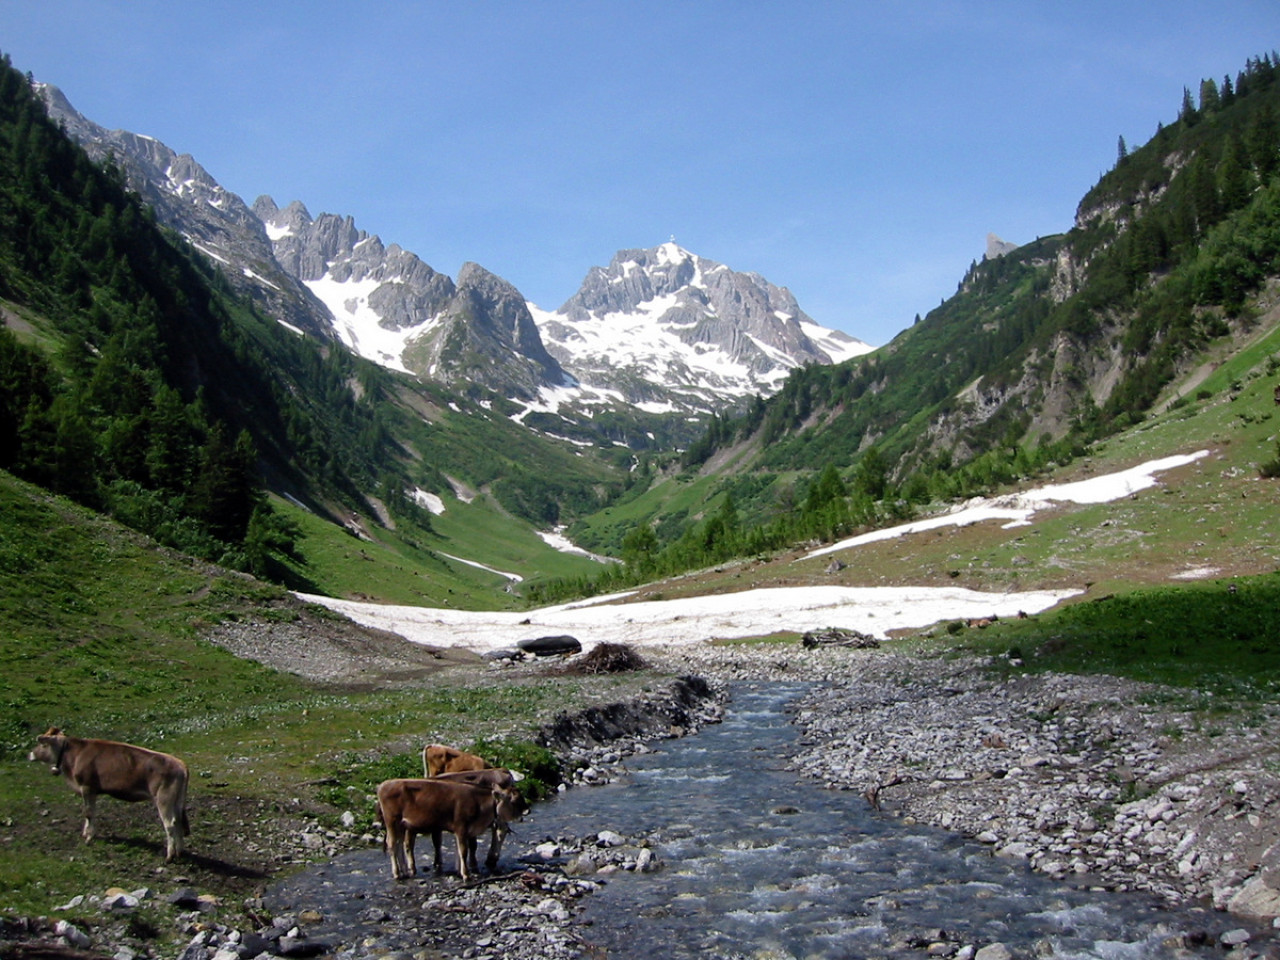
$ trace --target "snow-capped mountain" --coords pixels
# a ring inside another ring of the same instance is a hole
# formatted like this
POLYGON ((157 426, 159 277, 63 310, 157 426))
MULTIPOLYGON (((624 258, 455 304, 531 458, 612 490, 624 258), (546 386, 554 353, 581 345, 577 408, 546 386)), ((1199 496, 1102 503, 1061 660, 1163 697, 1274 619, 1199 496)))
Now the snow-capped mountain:
POLYGON ((156 139, 120 130, 108 130, 82 116, 56 86, 39 83, 35 89, 45 102, 49 115, 98 162, 112 158, 125 175, 128 183, 155 211, 159 222, 185 236, 192 245, 220 265, 229 281, 258 305, 264 313, 314 338, 333 339, 327 308, 278 263, 260 218, 235 194, 226 190, 189 154, 179 154, 156 139))
POLYGON ((741 273, 687 251, 672 241, 647 250, 624 250, 615 255, 608 268, 592 267, 578 292, 554 313, 532 308, 548 350, 583 386, 619 394, 630 404, 666 404, 669 409, 711 410, 722 407, 726 399, 774 392, 792 368, 808 363, 832 364, 867 352, 873 348, 843 333, 820 326, 802 311, 791 293, 755 273, 741 273))
POLYGON ((568 386, 572 381, 546 351, 522 296, 513 286, 474 263, 464 265, 456 283, 396 244, 385 246, 380 238, 357 229, 352 218, 325 214, 313 219, 302 203, 296 201, 281 209, 265 195, 254 202, 253 211, 260 217, 271 240, 277 261, 327 307, 336 335, 355 352, 382 365, 454 385, 477 382, 517 399, 532 400, 541 389, 568 386))
MULTIPOLYGON (((866 344, 813 322, 786 289, 697 256, 671 242, 648 250, 622 250, 606 269, 592 267, 578 292, 554 313, 539 309, 506 281, 472 262, 463 266, 455 282, 408 251, 357 228, 352 218, 325 213, 313 218, 300 201, 280 209, 270 197, 259 197, 252 207, 220 185, 191 155, 179 154, 154 138, 101 127, 79 114, 55 86, 37 85, 50 114, 98 160, 114 158, 133 188, 156 210, 157 218, 222 267, 227 279, 268 314, 301 334, 344 343, 355 352, 382 365, 457 387, 479 383, 525 405, 517 418, 554 431, 553 420, 585 429, 603 407, 649 414, 710 412, 751 394, 773 393, 791 368, 807 363, 833 363, 871 350, 866 344)), ((617 441, 617 427, 597 426, 617 441)))

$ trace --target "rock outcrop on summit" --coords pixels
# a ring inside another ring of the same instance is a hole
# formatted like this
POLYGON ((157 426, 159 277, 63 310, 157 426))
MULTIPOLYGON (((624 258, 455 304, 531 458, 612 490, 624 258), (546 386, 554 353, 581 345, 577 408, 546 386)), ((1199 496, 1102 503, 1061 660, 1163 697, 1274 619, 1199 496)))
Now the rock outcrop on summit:
POLYGON ((655 400, 655 387, 673 409, 713 409, 727 398, 773 393, 791 369, 808 363, 831 364, 869 351, 871 347, 843 333, 820 326, 801 309, 791 292, 754 273, 742 273, 687 251, 672 241, 650 249, 620 250, 607 268, 592 267, 578 292, 554 313, 536 311, 547 350, 585 386, 621 392, 631 403, 655 400))
POLYGON ((517 420, 570 435, 599 436, 602 410, 616 409, 632 427, 615 426, 610 441, 643 444, 665 414, 698 415, 719 411, 750 396, 772 394, 795 366, 838 362, 871 350, 867 344, 813 322, 789 291, 754 273, 739 273, 668 242, 647 250, 621 250, 607 268, 591 268, 578 292, 553 314, 528 302, 512 284, 474 263, 465 264, 455 282, 405 249, 358 228, 352 216, 312 214, 297 200, 281 208, 267 195, 250 205, 223 187, 190 155, 178 153, 154 138, 105 129, 81 116, 54 86, 37 85, 51 115, 97 160, 113 159, 162 224, 181 235, 222 269, 229 282, 264 313, 303 335, 342 343, 367 360, 452 387, 483 386, 526 405, 517 420))

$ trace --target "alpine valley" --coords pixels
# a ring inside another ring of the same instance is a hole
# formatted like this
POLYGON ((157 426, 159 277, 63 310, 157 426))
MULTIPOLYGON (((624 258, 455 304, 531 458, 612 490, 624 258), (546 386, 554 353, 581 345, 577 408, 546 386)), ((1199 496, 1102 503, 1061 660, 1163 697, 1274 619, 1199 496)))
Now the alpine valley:
MULTIPOLYGON (((709 664, 711 680, 814 680, 803 745, 813 777, 858 802, 915 796, 922 823, 973 828, 1064 883, 1103 884, 1123 867, 1138 890, 1188 877, 1231 900, 1249 884, 1280 915, 1280 786, 1270 725, 1280 718, 1280 56, 1271 53, 1183 94, 1178 110, 1082 193, 1074 221, 1021 245, 990 239, 984 258, 958 267, 956 292, 875 350, 810 318, 785 288, 666 243, 618 252, 555 311, 534 306, 498 274, 471 262, 451 278, 343 216, 229 194, 195 160, 145 136, 100 128, 47 86, 0 60, 0 704, 0 945, 20 956, 234 956, 268 932, 294 956, 324 953, 308 908, 286 918, 263 899, 263 886, 305 863, 365 844, 379 780, 418 774, 424 736, 483 752, 495 763, 545 771, 525 787, 571 778, 540 731, 605 727, 624 716, 665 736, 717 715, 663 698, 709 664), (804 597, 835 586, 903 603, 898 587, 1000 607, 1001 617, 945 613, 923 629, 850 637, 819 621, 803 636, 759 614, 748 637, 612 659, 624 669, 481 659, 455 610, 487 611, 520 642, 552 602, 592 598, 618 626, 710 594, 726 608, 752 589, 815 619, 829 615, 804 597), (161 865, 153 812, 113 805, 110 829, 85 846, 65 786, 25 760, 36 734, 55 724, 171 749, 191 762, 195 830, 183 861, 161 865), (407 605, 458 643, 429 647, 349 620, 313 599, 407 605), (1160 460, 1160 476, 1104 503, 1036 498, 1049 485, 1127 473, 1160 460), (141 891, 128 915, 98 909, 106 882, 141 891), (1031 591, 1063 602, 1032 616, 1002 616, 1031 591), (1078 702, 1065 674, 1099 674, 1098 701, 1078 702), (871 753, 884 757, 873 783, 852 773, 871 753), (893 713, 891 731, 849 705, 893 713), (1017 811, 992 820, 994 795, 1017 811)), ((470 938, 481 913, 527 933, 574 897, 523 868, 469 888, 420 877, 393 898, 470 938), (529 908, 476 906, 497 891, 529 898, 529 908)), ((1010 956, 937 933, 903 936, 900 955, 1010 956)), ((1146 948, 1189 954, 1215 945, 1161 926, 1146 948)), ((897 893, 858 906, 872 921, 899 911, 897 893)), ((1275 945, 1223 939, 1236 956, 1270 956, 1275 945)), ((373 897, 347 905, 381 927, 389 916, 373 897)), ((603 749, 571 757, 612 769, 603 749)), ((1060 947, 1048 934, 1027 955, 1060 947)))
POLYGON ((785 288, 667 243, 620 251, 553 312, 532 304, 495 272, 467 262, 453 279, 343 217, 260 196, 251 205, 223 188, 198 162, 145 135, 107 130, 79 114, 55 86, 9 76, 11 150, 23 152, 13 176, 43 179, 26 238, 6 269, 6 322, 39 390, 13 389, 9 467, 179 547, 308 589, 418 602, 509 603, 601 590, 894 522, 1079 460, 1109 438, 1205 393, 1201 380, 1239 356, 1269 355, 1277 161, 1275 65, 1265 56, 1191 101, 1145 145, 1124 155, 1082 199, 1073 228, 1020 246, 991 237, 950 298, 879 350, 814 321, 785 288), (317 563, 327 529, 361 537, 379 565, 416 558, 385 586, 358 585, 338 564, 317 563), (95 465, 69 474, 27 437, 49 436, 95 465), (52 152, 74 156, 55 173, 35 167, 52 152))

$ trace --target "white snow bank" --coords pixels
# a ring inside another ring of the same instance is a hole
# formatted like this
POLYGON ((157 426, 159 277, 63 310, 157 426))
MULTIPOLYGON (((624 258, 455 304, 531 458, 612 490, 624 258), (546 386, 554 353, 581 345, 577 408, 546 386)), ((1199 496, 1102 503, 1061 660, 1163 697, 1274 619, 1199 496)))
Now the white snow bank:
POLYGON ((420 506, 425 507, 432 515, 442 515, 446 509, 443 500, 436 494, 418 488, 414 488, 412 495, 413 500, 420 506))
POLYGON ((564 525, 556 526, 552 531, 540 531, 536 534, 549 546, 556 550, 567 554, 585 557, 599 563, 613 563, 618 561, 612 558, 590 552, 572 543, 570 539, 564 535, 564 525))
POLYGON ((479 652, 512 647, 520 640, 554 634, 572 634, 587 648, 602 642, 626 643, 638 646, 692 643, 789 631, 799 632, 826 627, 842 627, 881 637, 894 628, 923 628, 940 620, 1037 613, 1080 591, 1071 590, 988 593, 959 588, 893 587, 864 588, 817 586, 761 589, 703 597, 619 604, 609 602, 627 596, 620 594, 530 611, 486 612, 372 604, 306 595, 301 598, 326 606, 362 624, 400 634, 413 642, 440 647, 462 646, 479 652))
MULTIPOLYGON (((552 634, 574 634, 586 648, 605 641, 639 646, 692 643, 832 627, 852 629, 883 638, 893 629, 920 629, 943 620, 1039 613, 1082 591, 1072 590, 989 593, 954 587, 869 587, 809 586, 759 589, 694 598, 620 604, 629 594, 623 593, 529 611, 483 612, 364 603, 300 594, 303 599, 326 606, 362 624, 400 634, 411 641, 438 647, 466 647, 480 652, 514 646, 519 640, 552 634)), ((962 525, 992 518, 1022 523, 1052 502, 1105 503, 1157 484, 1154 474, 1206 457, 1208 450, 1149 462, 1125 471, 1068 484, 1053 485, 990 500, 976 499, 953 513, 853 538, 808 554, 813 557, 865 543, 949 524, 962 525)))
POLYGON ((524 578, 520 575, 515 573, 500 570, 476 561, 441 552, 440 555, 452 560, 505 578, 513 582, 522 582, 524 578))
POLYGON ((1188 464, 1208 455, 1207 449, 1192 454, 1173 456, 1145 463, 1126 470, 1071 483, 1044 486, 1027 491, 993 498, 975 498, 950 513, 898 526, 872 531, 811 552, 800 559, 809 559, 874 542, 946 526, 964 526, 991 519, 1007 520, 1006 528, 1027 524, 1036 511, 1044 509, 1054 502, 1071 502, 1081 504, 1097 504, 1116 500, 1157 484, 1154 474, 1188 464))

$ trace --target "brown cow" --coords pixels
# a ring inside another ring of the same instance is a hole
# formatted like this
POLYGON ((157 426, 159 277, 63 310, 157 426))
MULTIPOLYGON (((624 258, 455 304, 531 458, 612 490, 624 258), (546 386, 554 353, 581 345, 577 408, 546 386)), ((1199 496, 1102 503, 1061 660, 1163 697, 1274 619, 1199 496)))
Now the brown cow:
POLYGON ((437 870, 440 869, 440 837, 443 830, 454 833, 458 853, 459 871, 465 883, 478 871, 475 861, 475 848, 471 841, 492 828, 495 820, 516 821, 523 816, 523 800, 514 788, 476 786, 471 784, 427 779, 393 779, 380 783, 377 793, 377 815, 386 832, 386 846, 391 862, 393 877, 397 880, 408 879, 416 874, 414 846, 418 833, 431 833, 435 846, 437 870))
POLYGON ((481 757, 441 744, 427 744, 423 750, 424 777, 435 777, 443 773, 447 773, 473 770, 490 769, 490 764, 481 757))
POLYGON ((182 853, 184 837, 190 833, 185 806, 188 777, 187 766, 178 758, 142 747, 112 741, 70 737, 54 726, 38 737, 36 747, 29 755, 30 760, 50 763, 53 773, 65 775, 73 790, 81 797, 85 820, 82 833, 87 844, 95 835, 93 820, 97 795, 104 794, 127 802, 154 801, 166 834, 166 861, 171 861, 182 853))
MULTIPOLYGON (((452 782, 462 782, 478 786, 499 787, 506 789, 516 789, 515 785, 522 777, 505 768, 487 768, 479 770, 469 770, 444 773, 433 779, 452 782)), ((500 816, 493 821, 491 841, 485 864, 487 870, 492 873, 497 865, 504 840, 510 831, 507 821, 500 816)), ((436 853, 435 870, 440 873, 441 865, 439 860, 440 838, 433 832, 433 842, 436 853)), ((521 797, 520 815, 528 812, 527 802, 521 797)), ((474 838, 471 842, 471 861, 475 861, 475 846, 477 842, 474 838)))

